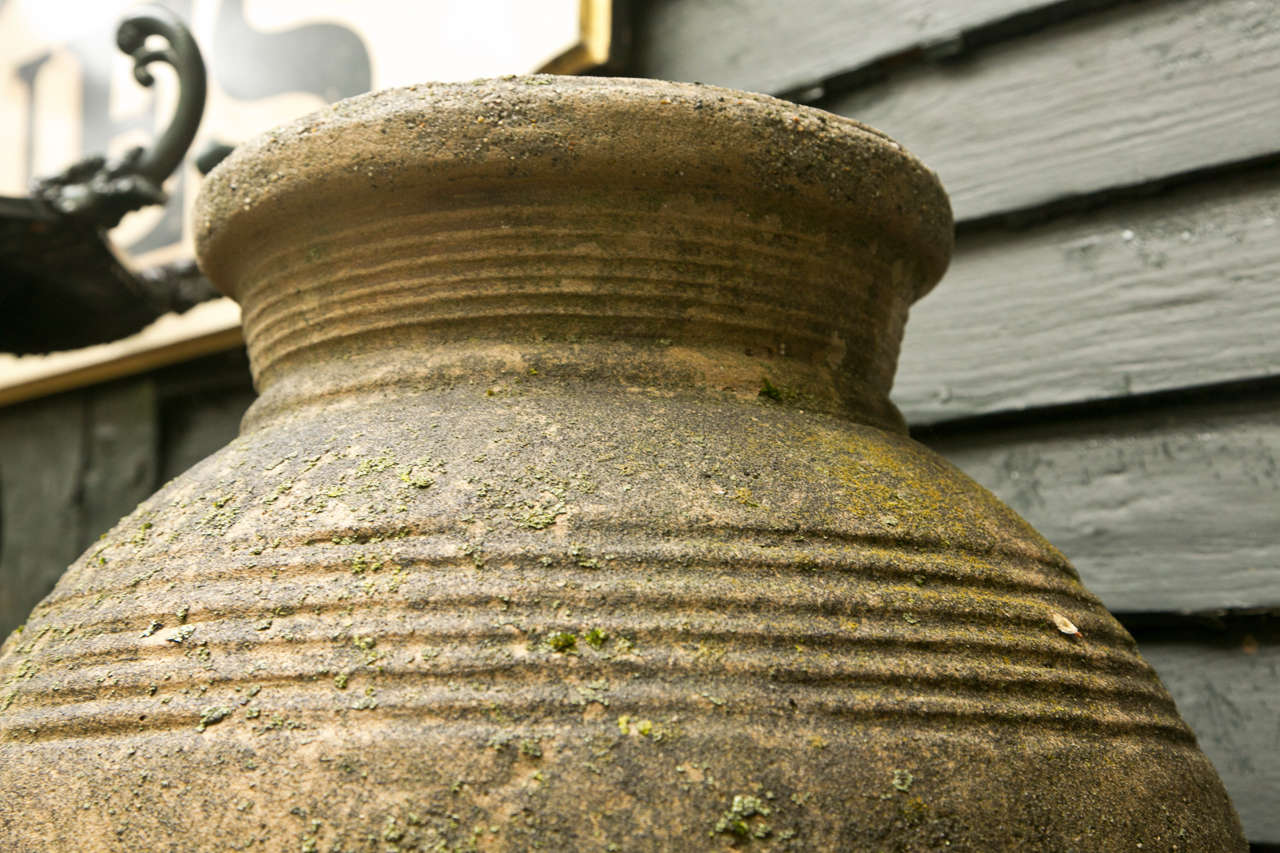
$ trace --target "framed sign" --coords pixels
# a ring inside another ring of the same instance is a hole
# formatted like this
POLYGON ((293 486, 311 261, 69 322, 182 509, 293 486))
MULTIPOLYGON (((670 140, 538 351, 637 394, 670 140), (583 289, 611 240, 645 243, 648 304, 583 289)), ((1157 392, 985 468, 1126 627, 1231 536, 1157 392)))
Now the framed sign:
MULTIPOLYGON (((341 99, 372 90, 432 80, 461 80, 525 72, 578 73, 608 61, 613 26, 611 0, 277 0, 160 0, 187 23, 200 46, 209 73, 205 115, 191 154, 214 142, 233 145, 271 127, 341 99)), ((133 146, 147 144, 171 117, 178 85, 166 66, 156 66, 156 86, 142 89, 132 77, 132 60, 115 50, 115 25, 136 3, 119 0, 0 0, 0 127, 0 195, 23 195, 34 178, 55 173, 91 154, 117 155, 133 146)), ((235 346, 240 342, 238 308, 228 300, 217 300, 180 315, 167 315, 132 337, 86 349, 33 356, 0 355, 0 405, 96 382, 235 346)), ((135 269, 191 257, 190 212, 201 178, 189 161, 166 183, 169 204, 128 214, 110 234, 111 242, 135 269)))

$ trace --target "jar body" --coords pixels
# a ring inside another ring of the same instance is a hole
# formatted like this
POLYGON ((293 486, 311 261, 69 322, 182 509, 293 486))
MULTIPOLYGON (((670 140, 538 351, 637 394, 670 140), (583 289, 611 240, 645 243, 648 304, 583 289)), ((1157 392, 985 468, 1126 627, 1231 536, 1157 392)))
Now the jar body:
POLYGON ((990 494, 909 438, 888 394, 909 305, 939 280, 952 248, 950 209, 935 175, 881 133, 807 107, 712 87, 644 81, 546 77, 414 87, 357 97, 240 146, 206 181, 196 215, 200 264, 212 281, 239 300, 259 398, 236 441, 162 489, 75 563, 0 657, 0 850, 696 850, 745 844, 769 850, 1244 850, 1241 830, 1221 783, 1127 633, 1082 586, 1063 557, 990 494))
POLYGON ((0 777, 5 849, 290 849, 636 849, 706 849, 748 840, 764 849, 1107 849, 1139 842, 1152 849, 1241 850, 1240 830, 1219 781, 1129 636, 1082 586, 1059 554, 991 495, 910 438, 771 400, 601 386, 549 374, 529 360, 499 378, 428 390, 352 396, 266 422, 162 489, 80 559, 5 650, 0 777), (1063 634, 1055 617, 1066 617, 1081 633, 1063 634))

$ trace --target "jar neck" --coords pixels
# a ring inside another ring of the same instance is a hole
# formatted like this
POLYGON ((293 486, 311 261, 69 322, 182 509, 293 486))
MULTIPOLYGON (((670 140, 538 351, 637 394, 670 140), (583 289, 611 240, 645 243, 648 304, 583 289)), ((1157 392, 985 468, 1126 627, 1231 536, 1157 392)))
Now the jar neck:
POLYGON ((902 419, 888 400, 907 310, 921 273, 905 250, 864 229, 845 232, 820 211, 783 216, 708 192, 658 193, 624 189, 592 190, 544 180, 435 195, 429 200, 397 197, 365 210, 354 204, 279 223, 244 246, 237 278, 249 351, 262 399, 246 424, 250 430, 292 409, 339 396, 428 390, 464 382, 488 386, 532 381, 725 393, 842 414, 864 423, 902 431, 902 419))

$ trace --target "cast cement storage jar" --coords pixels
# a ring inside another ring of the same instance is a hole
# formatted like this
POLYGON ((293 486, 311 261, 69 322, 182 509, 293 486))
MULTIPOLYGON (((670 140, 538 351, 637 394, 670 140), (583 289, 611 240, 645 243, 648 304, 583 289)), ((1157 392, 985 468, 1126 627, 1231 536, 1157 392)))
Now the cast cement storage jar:
POLYGON ((1244 850, 1240 828, 1220 781, 1130 637, 1083 586, 1063 556, 986 491, 910 438, 888 396, 908 308, 942 277, 953 241, 948 201, 933 174, 884 135, 844 118, 756 95, 703 86, 632 80, 533 77, 402 88, 351 99, 245 144, 207 180, 196 215, 201 266, 241 306, 259 397, 234 442, 161 489, 74 564, 0 656, 0 849, 13 851, 760 850, 1244 850))

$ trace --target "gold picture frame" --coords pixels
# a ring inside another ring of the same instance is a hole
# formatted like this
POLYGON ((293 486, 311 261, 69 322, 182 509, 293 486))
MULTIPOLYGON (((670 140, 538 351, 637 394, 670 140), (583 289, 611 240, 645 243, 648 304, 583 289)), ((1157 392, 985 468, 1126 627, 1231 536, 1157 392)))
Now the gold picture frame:
POLYGON ((579 41, 574 45, 539 68, 540 73, 573 75, 582 73, 605 65, 610 61, 613 44, 613 0, 579 0, 579 41))

